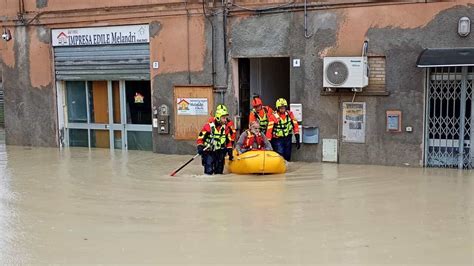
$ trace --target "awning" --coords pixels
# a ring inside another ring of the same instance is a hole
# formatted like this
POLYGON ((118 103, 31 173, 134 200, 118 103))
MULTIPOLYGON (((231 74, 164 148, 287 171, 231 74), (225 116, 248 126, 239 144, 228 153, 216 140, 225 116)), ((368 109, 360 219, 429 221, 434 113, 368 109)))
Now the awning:
POLYGON ((418 58, 417 63, 417 67, 434 67, 457 66, 474 66, 474 48, 451 48, 447 49, 443 48, 430 48, 422 51, 418 58))

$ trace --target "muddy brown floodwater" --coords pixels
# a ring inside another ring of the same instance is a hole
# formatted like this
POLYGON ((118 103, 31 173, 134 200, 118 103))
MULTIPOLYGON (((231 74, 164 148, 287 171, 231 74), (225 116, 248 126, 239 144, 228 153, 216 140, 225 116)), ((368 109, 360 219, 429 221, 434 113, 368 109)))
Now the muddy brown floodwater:
POLYGON ((474 263, 474 175, 471 171, 307 163, 292 163, 288 174, 269 176, 246 176, 228 175, 208 177, 201 175, 202 169, 197 160, 174 178, 168 174, 191 156, 161 155, 146 152, 130 151, 126 153, 101 149, 69 149, 10 147, 0 146, 0 264, 51 263, 82 263, 227 264, 382 264, 432 264, 449 265, 474 263))

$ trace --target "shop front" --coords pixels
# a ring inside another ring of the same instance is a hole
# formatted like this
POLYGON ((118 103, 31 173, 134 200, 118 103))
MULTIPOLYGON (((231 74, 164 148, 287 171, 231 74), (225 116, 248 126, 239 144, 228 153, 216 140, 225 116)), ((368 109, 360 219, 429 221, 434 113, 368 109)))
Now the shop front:
POLYGON ((61 146, 88 147, 120 149, 152 150, 152 104, 151 100, 149 30, 148 25, 131 25, 125 26, 66 29, 52 29, 52 40, 54 56, 54 65, 57 91, 58 121, 61 146))

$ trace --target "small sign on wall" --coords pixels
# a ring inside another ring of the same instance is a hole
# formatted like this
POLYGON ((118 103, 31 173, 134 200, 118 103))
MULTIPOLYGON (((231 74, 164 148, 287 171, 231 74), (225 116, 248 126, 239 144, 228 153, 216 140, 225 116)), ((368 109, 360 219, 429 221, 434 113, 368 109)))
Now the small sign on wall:
POLYGON ((343 105, 343 142, 361 143, 365 143, 366 114, 366 102, 344 102, 343 105))
POLYGON ((208 115, 208 99, 206 98, 177 98, 177 114, 180 115, 195 115, 193 116, 202 115, 208 115))
POLYGON ((295 117, 295 119, 299 122, 303 121, 302 110, 302 104, 298 103, 293 103, 291 104, 290 105, 290 109, 293 113, 295 117))
POLYGON ((386 130, 389 132, 401 132, 401 122, 402 116, 401 111, 397 110, 387 110, 386 113, 386 130))

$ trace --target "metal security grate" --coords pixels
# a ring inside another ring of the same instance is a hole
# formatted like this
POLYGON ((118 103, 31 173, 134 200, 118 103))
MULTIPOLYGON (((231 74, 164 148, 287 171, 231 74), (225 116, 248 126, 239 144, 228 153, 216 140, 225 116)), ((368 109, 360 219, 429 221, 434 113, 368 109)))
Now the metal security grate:
POLYGON ((465 168, 470 169, 473 165, 474 152, 471 148, 471 135, 474 135, 474 124, 472 115, 474 106, 472 103, 473 95, 472 86, 474 73, 472 67, 438 67, 428 69, 427 82, 427 101, 426 110, 427 114, 426 125, 426 141, 425 150, 426 158, 425 165, 429 167, 465 168))

